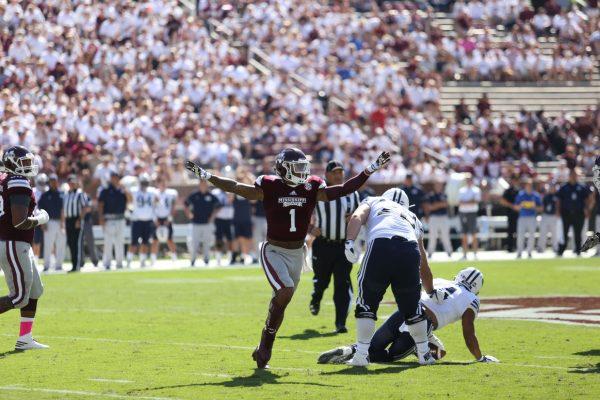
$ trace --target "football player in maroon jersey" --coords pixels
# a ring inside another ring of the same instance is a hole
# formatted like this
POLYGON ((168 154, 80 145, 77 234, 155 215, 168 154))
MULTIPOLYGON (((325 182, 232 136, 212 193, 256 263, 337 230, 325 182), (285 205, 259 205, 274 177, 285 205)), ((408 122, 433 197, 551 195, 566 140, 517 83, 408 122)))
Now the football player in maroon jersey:
POLYGON ((9 296, 0 297, 0 314, 15 308, 20 309, 21 316, 20 333, 14 350, 42 349, 49 347, 35 341, 31 335, 32 328, 37 306, 37 302, 43 291, 43 286, 35 264, 33 251, 31 246, 33 239, 35 227, 47 223, 49 219, 48 213, 44 210, 40 210, 34 215, 36 201, 28 178, 33 177, 37 174, 37 166, 34 161, 34 155, 23 146, 13 146, 3 153, 0 174, 0 266, 3 270, 9 291, 9 296))
POLYGON ((267 237, 260 247, 260 261, 269 282, 273 289, 273 296, 270 302, 267 320, 263 329, 259 346, 255 349, 252 356, 259 368, 268 367, 275 336, 283 320, 285 310, 297 288, 305 261, 306 246, 305 241, 312 213, 318 201, 329 201, 342 197, 359 189, 367 180, 371 174, 385 166, 390 161, 390 153, 384 152, 361 173, 340 185, 326 187, 325 182, 319 177, 310 175, 310 164, 303 151, 293 148, 286 148, 280 152, 275 161, 275 175, 264 175, 257 178, 253 186, 237 182, 233 180, 213 175, 191 161, 186 161, 186 168, 195 174, 200 179, 207 180, 219 189, 237 194, 250 200, 258 200, 263 202, 267 221, 267 237))

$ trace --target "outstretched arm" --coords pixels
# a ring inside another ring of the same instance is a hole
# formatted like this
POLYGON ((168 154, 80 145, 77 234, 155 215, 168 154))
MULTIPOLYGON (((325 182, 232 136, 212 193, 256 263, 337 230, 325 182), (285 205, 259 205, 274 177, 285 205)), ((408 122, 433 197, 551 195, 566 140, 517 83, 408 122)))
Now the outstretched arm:
POLYGON ((322 201, 330 201, 344 196, 358 190, 368 179, 372 173, 382 168, 390 162, 390 154, 387 152, 382 152, 377 159, 362 172, 359 174, 348 180, 341 185, 330 186, 319 190, 317 194, 317 200, 322 201))
POLYGON ((467 347, 473 356, 477 359, 481 359, 482 355, 475 332, 474 322, 475 318, 475 313, 472 309, 467 309, 462 317, 462 327, 464 340, 467 347))
POLYGON ((192 172, 200 179, 207 180, 213 184, 216 187, 226 192, 237 194, 249 200, 263 200, 263 192, 261 188, 241 183, 231 179, 217 176, 210 173, 191 161, 187 160, 185 165, 186 169, 192 172))

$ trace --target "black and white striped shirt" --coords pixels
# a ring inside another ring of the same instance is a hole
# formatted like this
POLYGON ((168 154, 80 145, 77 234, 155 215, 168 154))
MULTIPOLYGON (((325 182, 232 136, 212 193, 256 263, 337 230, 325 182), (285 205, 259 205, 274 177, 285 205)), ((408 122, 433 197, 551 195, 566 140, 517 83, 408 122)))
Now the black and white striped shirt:
POLYGON ((320 229, 322 237, 331 240, 342 240, 346 238, 346 217, 352 214, 360 204, 360 200, 358 192, 353 192, 347 196, 327 202, 318 202, 316 208, 316 226, 320 229))
POLYGON ((77 218, 81 217, 82 209, 90 205, 90 199, 88 195, 80 189, 74 191, 70 191, 65 193, 63 202, 64 212, 65 218, 77 218))

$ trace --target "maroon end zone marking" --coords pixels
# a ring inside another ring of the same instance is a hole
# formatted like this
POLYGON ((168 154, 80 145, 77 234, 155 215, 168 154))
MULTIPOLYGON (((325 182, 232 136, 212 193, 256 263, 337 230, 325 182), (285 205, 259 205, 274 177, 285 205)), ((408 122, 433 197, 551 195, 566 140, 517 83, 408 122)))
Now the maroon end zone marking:
POLYGON ((509 318, 513 316, 518 319, 523 319, 541 321, 557 321, 576 324, 588 324, 600 326, 600 297, 570 297, 533 297, 511 298, 486 298, 482 299, 483 308, 479 311, 483 315, 490 313, 500 314, 505 318, 509 318), (544 307, 544 311, 539 309, 544 307))

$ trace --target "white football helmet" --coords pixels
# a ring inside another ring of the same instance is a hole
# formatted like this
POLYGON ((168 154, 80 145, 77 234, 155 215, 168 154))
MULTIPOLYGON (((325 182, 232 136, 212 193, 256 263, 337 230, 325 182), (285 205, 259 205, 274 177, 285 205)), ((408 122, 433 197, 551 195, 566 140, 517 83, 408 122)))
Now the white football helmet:
POLYGON ((408 209, 409 207, 409 199, 406 193, 402 189, 398 188, 392 188, 385 191, 382 195, 382 197, 395 202, 408 209))
POLYGON ((461 285, 465 287, 474 294, 478 294, 482 287, 484 282, 483 275, 477 268, 472 267, 468 267, 460 271, 455 277, 454 282, 461 285))

